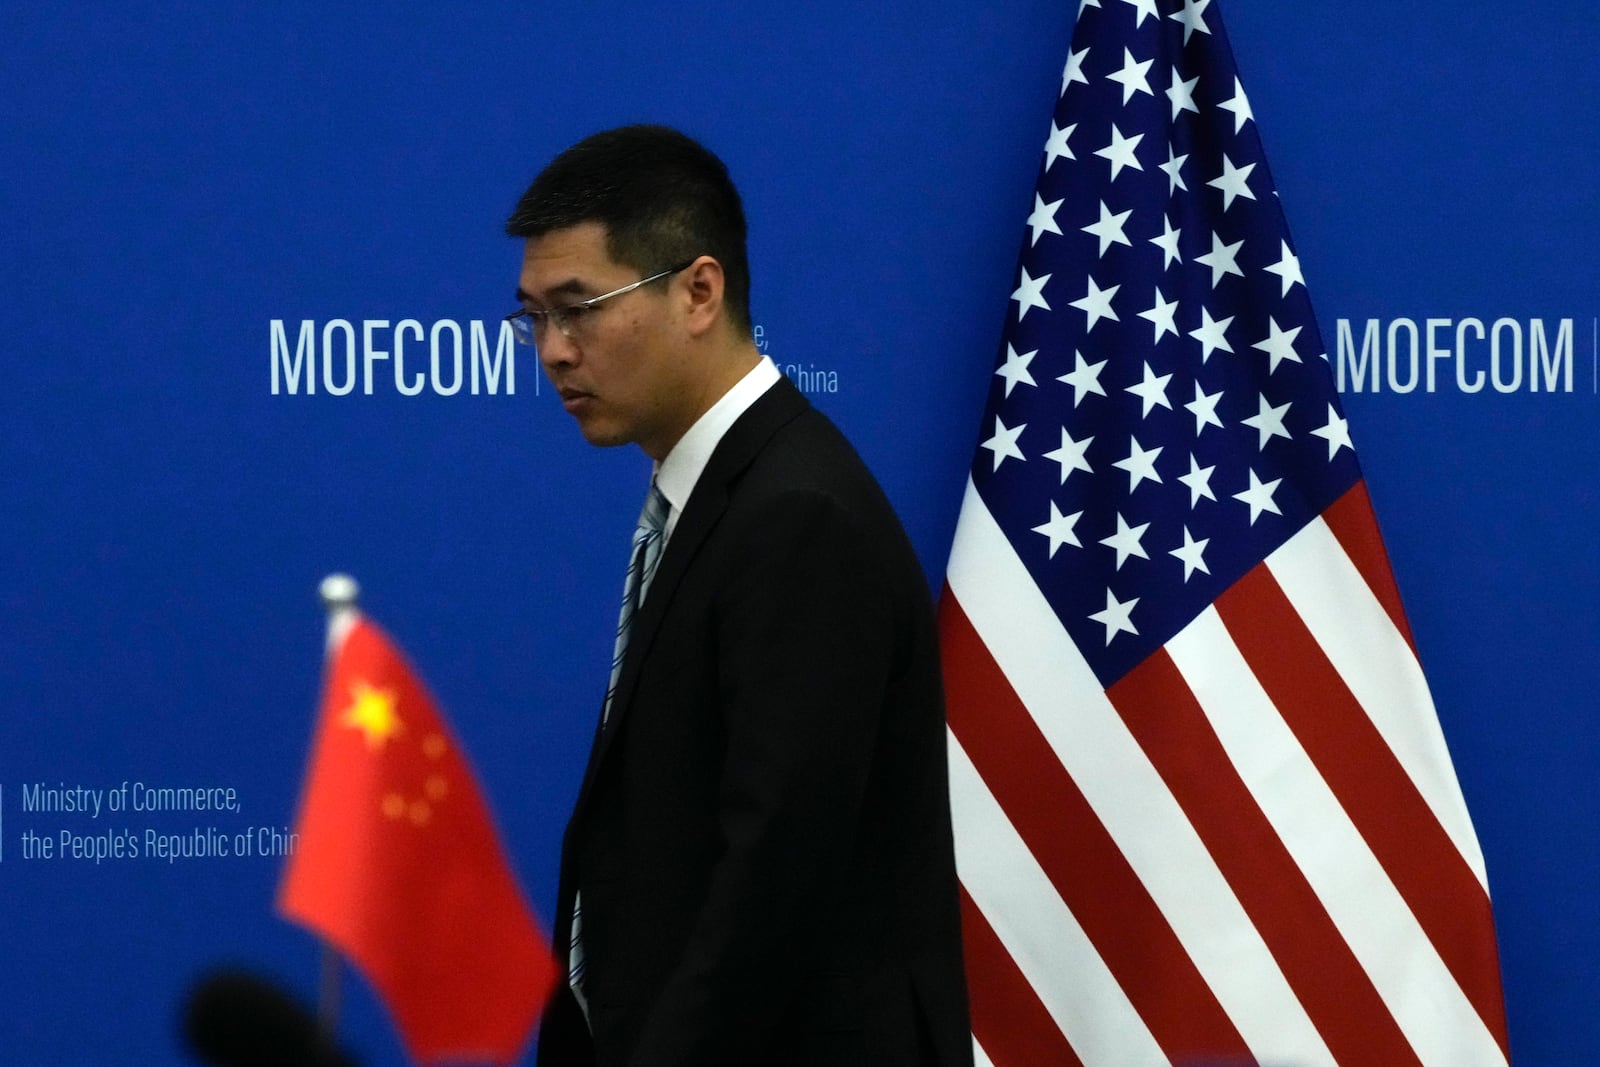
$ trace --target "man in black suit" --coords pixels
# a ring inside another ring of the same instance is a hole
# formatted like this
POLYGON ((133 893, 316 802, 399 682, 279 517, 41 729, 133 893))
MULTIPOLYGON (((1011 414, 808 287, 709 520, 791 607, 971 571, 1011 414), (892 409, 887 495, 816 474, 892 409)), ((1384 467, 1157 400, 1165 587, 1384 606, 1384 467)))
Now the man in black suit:
POLYGON ((759 353, 751 337, 743 207, 721 161, 689 138, 662 127, 629 127, 591 136, 555 159, 527 190, 506 228, 526 242, 518 295, 524 310, 511 316, 589 443, 636 445, 655 462, 653 485, 665 498, 664 548, 646 574, 563 845, 556 942, 577 974, 547 1009, 538 1045, 542 1066, 653 1067, 940 1067, 971 1064, 948 799, 943 704, 928 586, 907 539, 875 480, 840 433, 759 353))

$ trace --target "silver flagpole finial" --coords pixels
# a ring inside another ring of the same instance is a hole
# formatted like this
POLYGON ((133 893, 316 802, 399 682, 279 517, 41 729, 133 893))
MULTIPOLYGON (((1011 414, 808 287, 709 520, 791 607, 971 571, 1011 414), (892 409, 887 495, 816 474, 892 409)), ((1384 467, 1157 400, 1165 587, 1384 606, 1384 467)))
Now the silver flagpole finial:
POLYGON ((359 596, 360 588, 355 579, 345 573, 333 573, 324 578, 319 587, 319 594, 325 606, 330 613, 342 608, 354 607, 359 596))

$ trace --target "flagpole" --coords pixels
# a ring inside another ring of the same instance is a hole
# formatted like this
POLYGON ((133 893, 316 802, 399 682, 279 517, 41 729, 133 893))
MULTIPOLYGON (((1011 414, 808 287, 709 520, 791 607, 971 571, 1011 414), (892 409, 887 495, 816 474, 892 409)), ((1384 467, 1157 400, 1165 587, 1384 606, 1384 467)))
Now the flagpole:
MULTIPOLYGON (((341 961, 337 949, 325 939, 319 939, 321 950, 318 1003, 318 1020, 320 1035, 330 1048, 334 1043, 341 1006, 341 961)), ((359 584, 348 574, 334 573, 325 577, 319 585, 319 593, 327 613, 327 643, 330 651, 353 622, 360 590, 359 584)))

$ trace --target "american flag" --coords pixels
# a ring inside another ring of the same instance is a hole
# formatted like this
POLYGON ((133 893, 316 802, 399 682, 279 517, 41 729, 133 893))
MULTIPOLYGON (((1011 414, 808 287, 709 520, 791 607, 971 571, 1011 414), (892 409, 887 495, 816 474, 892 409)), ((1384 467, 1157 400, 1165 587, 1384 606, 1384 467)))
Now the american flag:
POLYGON ((1504 1065, 1508 1048, 1485 868, 1390 573, 1295 253, 1214 0, 1083 0, 1061 84, 940 606, 951 734, 951 775, 977 1062, 1002 1067, 1054 1064, 1504 1065))

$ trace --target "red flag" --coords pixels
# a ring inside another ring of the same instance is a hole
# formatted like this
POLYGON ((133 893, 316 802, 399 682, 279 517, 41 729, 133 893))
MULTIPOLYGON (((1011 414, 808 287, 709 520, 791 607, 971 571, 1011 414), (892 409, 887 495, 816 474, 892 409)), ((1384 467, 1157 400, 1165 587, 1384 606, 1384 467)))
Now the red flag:
POLYGON ((333 621, 325 689, 296 829, 299 843, 287 866, 277 902, 282 913, 317 932, 355 963, 381 995, 412 1057, 424 1064, 448 1059, 508 1063, 520 1053, 555 981, 556 966, 512 872, 466 758, 424 685, 381 629, 346 608, 333 621))
POLYGON ((977 1061, 986 1066, 1234 1063, 1505 1067, 1508 1045, 1486 868, 1392 578, 1251 108, 1226 42, 1217 1, 1082 4, 1042 160, 1008 316, 952 550, 940 619, 951 743, 951 791, 977 1061))

